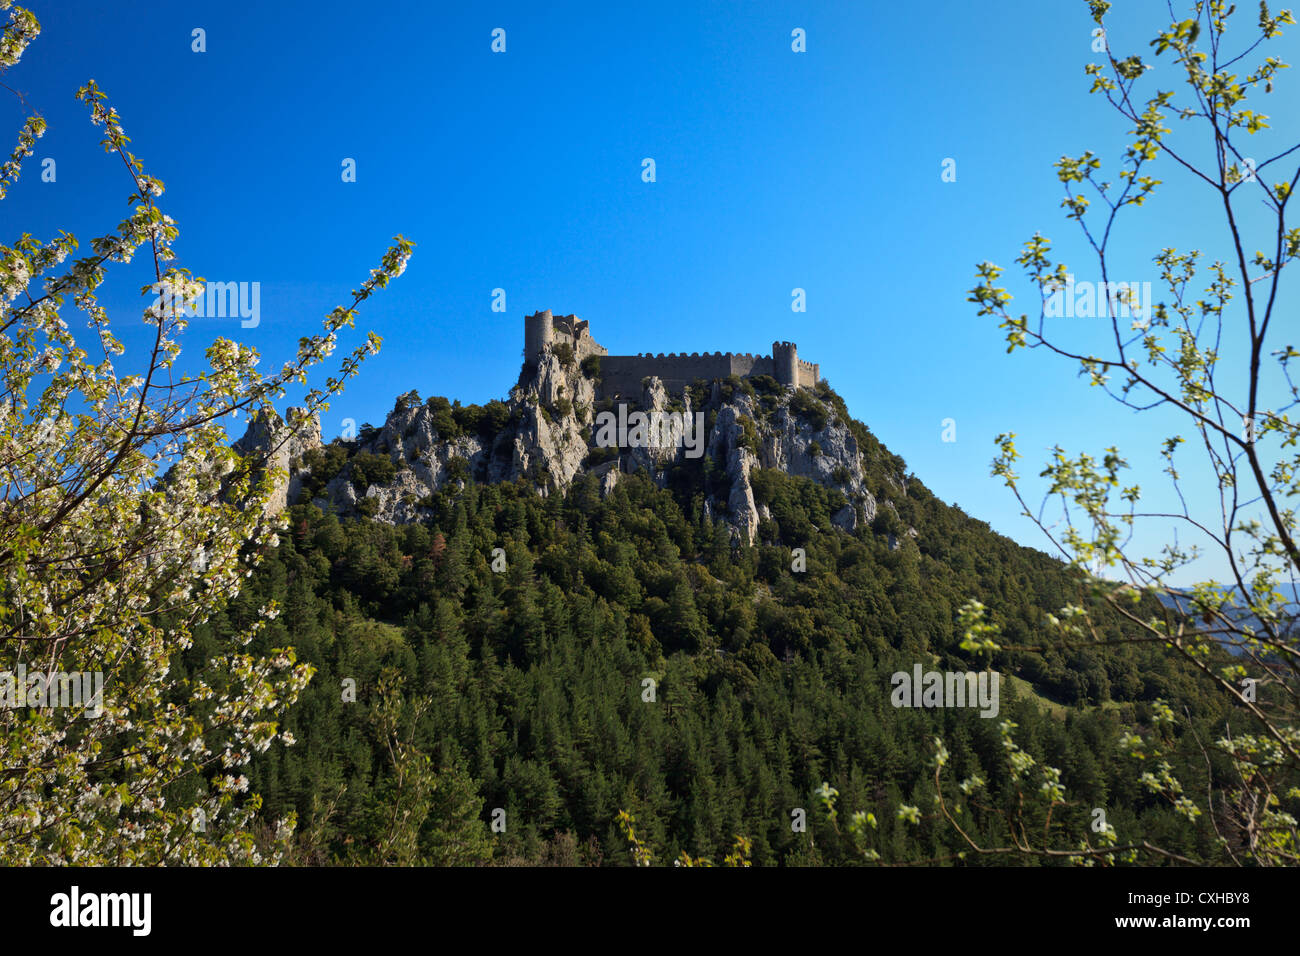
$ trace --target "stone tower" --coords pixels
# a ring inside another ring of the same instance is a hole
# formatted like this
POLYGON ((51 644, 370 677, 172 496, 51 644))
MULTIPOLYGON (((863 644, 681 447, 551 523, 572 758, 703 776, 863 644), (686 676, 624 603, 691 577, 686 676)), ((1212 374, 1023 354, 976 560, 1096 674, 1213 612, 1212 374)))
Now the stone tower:
POLYGON ((525 316, 525 362, 533 366, 537 363, 544 348, 552 343, 553 337, 553 314, 551 310, 544 310, 530 316, 525 316))
POLYGON ((774 370, 774 376, 781 385, 795 386, 799 384, 797 348, 794 342, 773 342, 772 347, 772 355, 774 370))

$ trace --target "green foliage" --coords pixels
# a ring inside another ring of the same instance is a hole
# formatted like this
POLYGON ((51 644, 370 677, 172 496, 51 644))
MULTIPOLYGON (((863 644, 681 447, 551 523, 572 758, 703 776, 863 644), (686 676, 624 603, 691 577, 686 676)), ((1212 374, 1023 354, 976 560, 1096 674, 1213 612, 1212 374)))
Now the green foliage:
POLYGON ((461 435, 462 430, 453 413, 451 403, 443 396, 433 396, 427 400, 426 405, 430 412, 433 426, 439 437, 445 440, 453 440, 461 435))
POLYGON ((734 374, 721 381, 721 396, 724 403, 733 402, 737 392, 745 394, 752 398, 756 398, 757 394, 756 390, 750 379, 740 377, 734 374))
POLYGON ((350 459, 350 473, 353 485, 357 493, 363 495, 370 485, 386 485, 393 480, 398 469, 390 456, 365 452, 359 452, 350 459))
POLYGON ((590 468, 604 463, 618 457, 620 450, 616 447, 604 447, 596 446, 591 448, 584 460, 583 465, 584 468, 590 468))
POLYGON ((452 410, 456 423, 463 435, 478 435, 482 439, 496 435, 510 422, 510 410, 504 402, 495 399, 488 402, 486 406, 472 405, 461 407, 457 401, 452 410))
MULTIPOLYGON (((271 506, 281 478, 267 450, 281 449, 336 397, 381 342, 373 332, 340 350, 364 302, 405 270, 414 244, 398 236, 363 281, 289 352, 259 371, 259 350, 221 336, 198 342, 187 312, 206 291, 177 257, 178 226, 163 203, 164 186, 132 152, 127 123, 93 80, 75 92, 122 183, 122 217, 106 234, 92 235, 78 258, 79 238, 63 230, 50 240, 36 238, 10 216, 0 257, 0 388, 5 398, 0 438, 6 487, 0 522, 0 863, 8 867, 253 865, 279 862, 296 826, 293 814, 268 817, 244 773, 254 754, 292 745, 280 722, 313 674, 286 646, 257 640, 281 609, 243 592, 255 567, 277 547, 284 520, 271 506), (112 273, 135 260, 128 277, 149 275, 143 318, 148 344, 137 335, 142 313, 126 319, 100 301, 112 273), (299 406, 283 421, 271 405, 293 387, 299 406), (251 442, 228 445, 225 426, 252 423, 251 442), (339 365, 317 386, 313 371, 336 353, 339 365), (196 363, 186 353, 196 343, 201 357, 196 363)), ((6 75, 41 30, 32 12, 0 0, 0 65, 11 93, 26 81, 6 75)), ((0 199, 18 178, 46 124, 34 114, 24 121, 0 169, 0 199)), ((111 209, 91 191, 102 180, 93 160, 77 156, 74 136, 63 155, 86 172, 68 186, 73 207, 111 209)), ((158 127, 166 118, 154 115, 141 124, 158 127)))
POLYGON ((454 481, 464 481, 468 479, 470 475, 470 464, 468 460, 460 456, 452 456, 447 460, 446 467, 447 475, 454 481))
MULTIPOLYGON (((968 301, 998 322, 1007 350, 1061 358, 1084 381, 1117 400, 1127 430, 1135 413, 1161 409, 1149 450, 1164 460, 1163 494, 1127 480, 1128 461, 1118 447, 1073 452, 1055 445, 1043 471, 1042 502, 1019 473, 1014 433, 999 435, 992 469, 1060 553, 1087 578, 1093 601, 1129 617, 1135 627, 1125 638, 1160 646, 1208 679, 1214 700, 1246 717, 1233 732, 1200 737, 1204 761, 1233 767, 1220 791, 1209 780, 1202 805, 1182 791, 1187 774, 1163 758, 1178 714, 1166 705, 1154 709, 1159 732, 1126 734, 1125 749, 1147 766, 1139 783, 1176 816, 1194 824, 1205 810, 1233 863, 1300 864, 1300 645, 1300 614, 1293 587, 1300 572, 1300 545, 1295 518, 1300 496, 1300 425, 1287 415, 1299 396, 1289 365, 1300 353, 1285 337, 1289 267, 1300 257, 1300 229, 1288 221, 1288 203, 1297 179, 1293 140, 1270 135, 1266 116, 1245 104, 1270 93, 1285 64, 1265 51, 1294 17, 1260 2, 1257 16, 1225 0, 1197 0, 1184 20, 1160 20, 1152 57, 1111 55, 1107 0, 1089 0, 1090 14, 1107 41, 1105 62, 1086 66, 1092 92, 1112 106, 1124 140, 1108 162, 1090 150, 1056 161, 1062 207, 1094 262, 1086 271, 1103 277, 1117 272, 1115 249, 1138 239, 1157 250, 1160 302, 1123 284, 1098 289, 1091 303, 1102 326, 1087 333, 1065 321, 1071 276, 1086 270, 1059 260, 1049 237, 1035 232, 1016 259, 1027 279, 1034 312, 1014 314, 996 264, 980 262, 968 301), (1194 207, 1197 197, 1225 214, 1212 244, 1237 253, 1204 266, 1199 249, 1178 251, 1186 235, 1127 237, 1121 227, 1164 183, 1151 175, 1157 168, 1183 181, 1178 203, 1194 207), (1222 567, 1230 582, 1203 580, 1184 588, 1173 581, 1222 567), (1256 699, 1255 683, 1285 690, 1266 704, 1256 699), (1141 553, 1137 541, 1164 540, 1159 552, 1141 553), (1257 177, 1254 156, 1266 156, 1270 174, 1257 177), (1203 450, 1206 456, 1189 468, 1181 456, 1203 450), (1168 141, 1173 119, 1179 120, 1177 142, 1168 141), (1238 656, 1222 661, 1225 645, 1238 656)), ((1096 612, 1073 603, 1043 617, 1039 641, 1054 649, 1031 679, 1092 700, 1105 697, 1109 675, 1096 655, 1096 612)))
POLYGON ((694 409, 700 409, 706 406, 709 402, 712 390, 712 383, 702 379, 697 379, 688 387, 691 398, 691 404, 694 409))
POLYGON ((464 436, 477 436, 484 439, 494 436, 509 424, 511 416, 510 408, 501 400, 493 400, 482 406, 474 404, 463 406, 457 401, 453 403, 441 396, 433 396, 426 403, 433 426, 441 440, 451 441, 464 436))
MULTIPOLYGON (((795 391, 790 401, 790 409, 795 416, 808 422, 814 431, 823 431, 827 426, 829 418, 827 408, 811 394, 808 390, 800 388, 795 391)), ((846 412, 843 416, 846 421, 849 417, 846 412)))
POLYGON ((315 449, 310 449, 304 453, 301 464, 309 473, 299 472, 302 479, 302 496, 307 502, 323 495, 325 487, 345 466, 352 449, 349 445, 337 441, 315 449))

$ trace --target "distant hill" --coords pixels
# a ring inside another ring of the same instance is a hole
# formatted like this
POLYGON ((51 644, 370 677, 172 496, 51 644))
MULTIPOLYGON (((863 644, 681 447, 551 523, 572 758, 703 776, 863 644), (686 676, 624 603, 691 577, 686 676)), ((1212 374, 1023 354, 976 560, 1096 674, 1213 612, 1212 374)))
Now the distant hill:
MULTIPOLYGON (((1260 620, 1246 609, 1242 590, 1236 586, 1222 589, 1224 593, 1234 595, 1234 605, 1225 611, 1234 623, 1253 628, 1258 631, 1262 629, 1260 620)), ((1284 584, 1278 588, 1284 599, 1285 615, 1291 619, 1289 630, 1295 630, 1298 626, 1297 621, 1300 617, 1300 586, 1284 584)), ((1187 592, 1175 590, 1171 592, 1161 592, 1158 596, 1165 605, 1186 614, 1192 614, 1195 607, 1187 596, 1187 592)), ((1228 650, 1235 654, 1243 653, 1241 648, 1228 646, 1228 650)))

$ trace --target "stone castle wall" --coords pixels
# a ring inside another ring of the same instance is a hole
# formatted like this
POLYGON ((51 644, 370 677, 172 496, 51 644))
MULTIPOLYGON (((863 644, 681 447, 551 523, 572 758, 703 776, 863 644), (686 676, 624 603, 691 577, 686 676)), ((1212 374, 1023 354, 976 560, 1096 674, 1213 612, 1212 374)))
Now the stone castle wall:
POLYGON ((820 379, 820 368, 819 364, 809 363, 801 360, 797 360, 797 366, 796 370, 797 378, 796 384, 801 387, 805 387, 810 388, 815 387, 820 379))
POLYGON ((604 397, 640 397, 642 378, 653 375, 660 377, 669 393, 680 393, 682 389, 700 379, 707 381, 726 378, 734 374, 742 377, 762 375, 774 375, 775 369, 771 357, 759 355, 715 352, 716 353, 669 354, 601 357, 601 390, 604 397))
POLYGON ((601 392, 604 397, 640 397, 642 378, 659 376, 668 392, 677 393, 697 380, 723 379, 733 375, 743 377, 770 375, 782 384, 812 388, 819 382, 819 365, 798 360, 796 344, 789 342, 774 342, 771 356, 727 352, 650 354, 611 356, 590 334, 589 323, 572 315, 556 316, 548 309, 525 318, 525 362, 535 363, 544 349, 562 343, 570 345, 578 362, 590 355, 601 356, 601 392))

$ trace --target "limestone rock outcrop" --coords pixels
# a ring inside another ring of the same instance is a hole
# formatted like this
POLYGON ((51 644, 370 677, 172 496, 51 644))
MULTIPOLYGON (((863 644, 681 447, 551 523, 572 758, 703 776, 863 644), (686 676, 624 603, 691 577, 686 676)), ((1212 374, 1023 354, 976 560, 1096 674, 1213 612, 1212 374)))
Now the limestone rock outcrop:
MULTIPOLYGON (((473 411, 451 407, 441 400, 422 402, 414 391, 400 397, 383 425, 351 440, 322 445, 318 423, 286 441, 284 422, 256 420, 235 448, 272 450, 271 462, 290 474, 272 505, 277 509, 306 500, 305 488, 316 506, 345 515, 359 514, 392 524, 417 521, 428 515, 428 498, 444 488, 464 482, 529 482, 542 494, 562 492, 583 475, 596 477, 601 495, 612 495, 623 475, 644 471, 656 483, 665 487, 674 468, 707 457, 713 477, 705 505, 707 515, 725 520, 735 539, 753 544, 771 509, 755 500, 754 469, 776 469, 835 490, 843 497, 831 516, 832 525, 850 534, 877 518, 877 499, 868 486, 863 451, 852 427, 816 391, 769 383, 758 390, 734 377, 674 392, 656 375, 642 379, 636 399, 605 393, 598 371, 569 352, 547 346, 526 366, 507 400, 473 411), (642 413, 650 425, 633 440, 621 433, 610 443, 611 426, 634 418, 642 413), (331 468, 335 474, 313 474, 331 468)), ((891 495, 906 494, 905 476, 890 476, 891 495)))
MULTIPOLYGON (((258 413, 252 417, 243 437, 234 443, 233 448, 242 455, 254 454, 266 457, 266 467, 283 472, 287 476, 277 487, 267 505, 267 513, 277 513, 296 500, 301 484, 301 479, 293 465, 309 450, 320 448, 322 444, 319 418, 310 416, 296 432, 277 414, 258 413)), ((289 412, 291 418, 297 410, 291 408, 289 412)))

